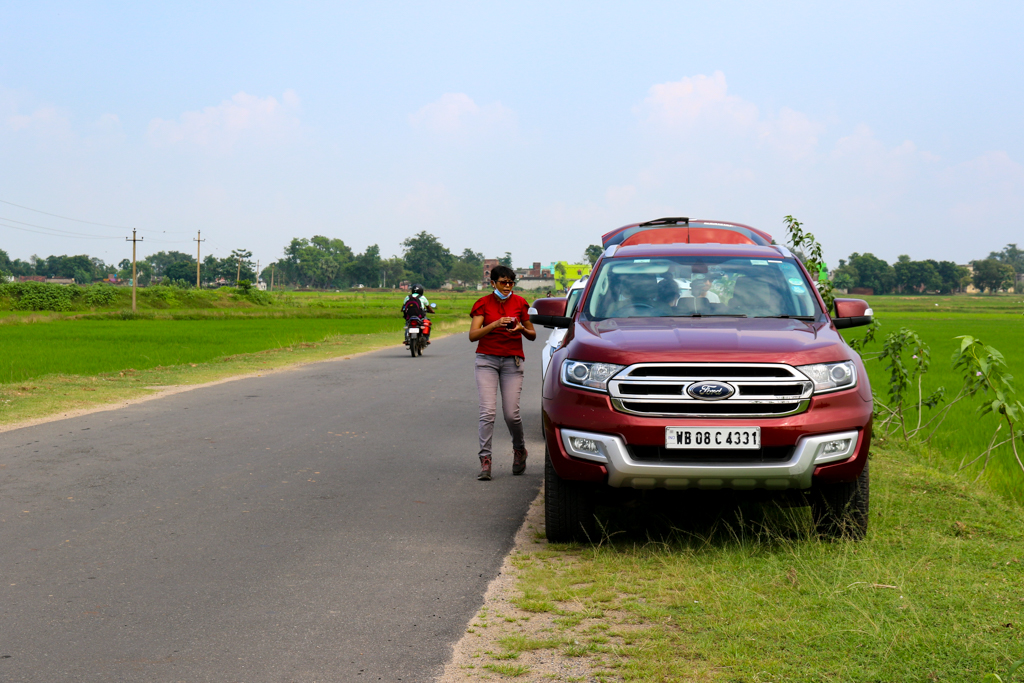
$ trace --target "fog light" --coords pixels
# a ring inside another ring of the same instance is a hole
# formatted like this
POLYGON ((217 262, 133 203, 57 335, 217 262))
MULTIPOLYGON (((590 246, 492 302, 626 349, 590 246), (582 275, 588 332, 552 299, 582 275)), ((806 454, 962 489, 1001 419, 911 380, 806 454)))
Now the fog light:
POLYGON ((821 455, 828 456, 842 454, 849 450, 850 443, 851 439, 839 439, 825 442, 821 448, 821 455))
POLYGON ((594 440, 580 437, 571 437, 570 442, 573 449, 582 452, 595 453, 599 453, 598 445, 594 440))

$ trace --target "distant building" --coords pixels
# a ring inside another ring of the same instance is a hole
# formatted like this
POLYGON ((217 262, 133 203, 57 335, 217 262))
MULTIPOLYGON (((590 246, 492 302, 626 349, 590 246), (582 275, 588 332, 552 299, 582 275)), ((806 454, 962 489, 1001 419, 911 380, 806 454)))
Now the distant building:
POLYGON ((43 276, 18 276, 18 282, 26 282, 31 281, 45 283, 47 279, 43 276))
POLYGON ((567 281, 566 286, 574 282, 591 273, 592 267, 590 263, 582 264, 571 264, 565 261, 551 263, 551 270, 555 278, 558 279, 558 266, 561 265, 565 271, 565 277, 567 281))
POLYGON ((74 285, 76 281, 72 278, 46 278, 45 282, 50 284, 69 285, 74 285))
MULTIPOLYGON (((963 292, 969 294, 973 294, 982 293, 982 291, 975 287, 972 280, 963 288, 963 292)), ((969 274, 973 279, 974 269, 973 263, 969 263, 967 264, 960 264, 960 267, 966 268, 969 272, 969 274)))
POLYGON ((499 265, 499 260, 495 258, 493 259, 484 259, 483 266, 483 284, 488 284, 491 280, 490 275, 493 268, 499 265))
POLYGON ((515 269, 517 280, 516 285, 522 289, 531 290, 550 289, 556 286, 554 278, 551 274, 549 269, 542 267, 540 262, 533 262, 532 268, 521 268, 515 269))

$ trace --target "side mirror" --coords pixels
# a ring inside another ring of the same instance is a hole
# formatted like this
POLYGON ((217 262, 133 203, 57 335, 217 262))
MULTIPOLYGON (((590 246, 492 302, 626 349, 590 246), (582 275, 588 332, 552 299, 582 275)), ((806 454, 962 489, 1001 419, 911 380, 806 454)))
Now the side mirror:
POLYGON ((568 301, 567 297, 551 297, 536 300, 528 312, 533 323, 549 328, 558 328, 567 329, 572 323, 572 318, 565 315, 568 301))
POLYGON ((835 315, 832 320, 837 329, 843 329, 867 325, 872 322, 873 311, 865 300, 855 299, 836 298, 834 301, 835 305, 835 315))
POLYGON ((431 303, 430 306, 431 310, 436 309, 437 305, 436 303, 431 303))

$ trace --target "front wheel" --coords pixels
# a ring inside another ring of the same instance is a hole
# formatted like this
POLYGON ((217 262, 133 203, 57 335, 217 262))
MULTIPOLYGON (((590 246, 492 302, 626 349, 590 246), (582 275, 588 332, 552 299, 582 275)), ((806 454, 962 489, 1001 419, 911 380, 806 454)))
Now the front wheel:
POLYGON ((545 450, 545 526, 547 539, 552 542, 593 542, 597 540, 597 527, 594 515, 594 486, 586 482, 562 480, 555 471, 546 448, 545 450))
POLYGON ((854 540, 864 539, 867 531, 869 515, 869 465, 865 462, 865 467, 854 482, 820 484, 813 487, 810 493, 811 510, 816 532, 823 538, 834 539, 846 538, 854 540))

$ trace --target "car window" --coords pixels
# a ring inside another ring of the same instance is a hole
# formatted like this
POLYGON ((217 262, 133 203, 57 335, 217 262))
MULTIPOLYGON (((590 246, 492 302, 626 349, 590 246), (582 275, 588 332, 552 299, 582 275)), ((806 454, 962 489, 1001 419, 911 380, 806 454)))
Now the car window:
POLYGON ((580 298, 584 290, 585 289, 579 288, 570 291, 567 298, 566 315, 570 317, 575 313, 580 298))
POLYGON ((603 261, 584 307, 584 315, 591 319, 638 317, 671 317, 701 315, 760 317, 818 317, 820 311, 808 281, 794 259, 711 258, 705 257, 673 257, 669 258, 614 258, 603 261))

